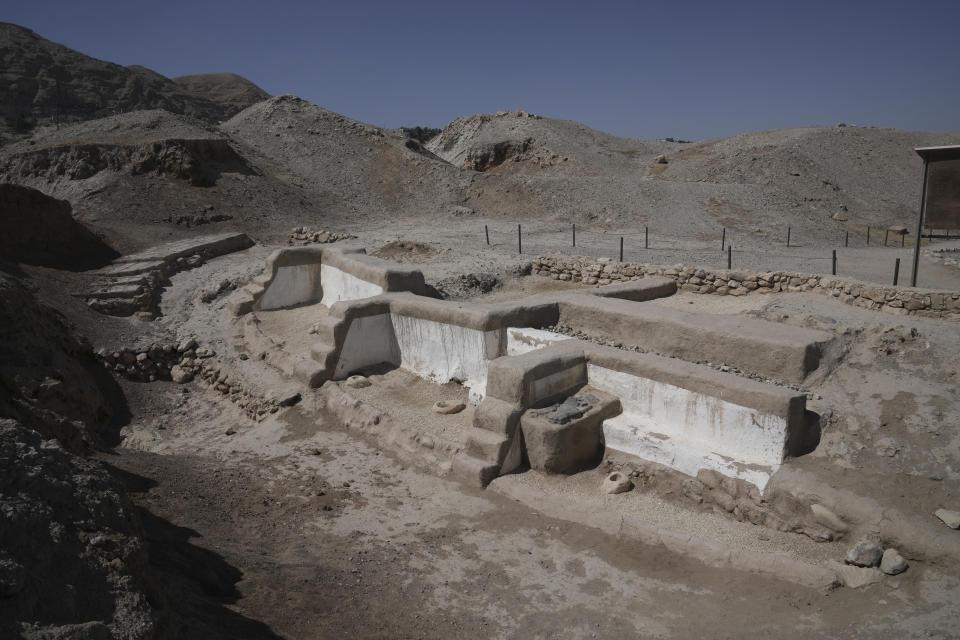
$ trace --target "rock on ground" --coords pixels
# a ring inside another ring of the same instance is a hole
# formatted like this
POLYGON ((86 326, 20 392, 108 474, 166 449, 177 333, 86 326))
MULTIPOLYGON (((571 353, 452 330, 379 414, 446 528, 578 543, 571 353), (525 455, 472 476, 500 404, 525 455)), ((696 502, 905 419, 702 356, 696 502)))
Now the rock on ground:
POLYGON ((935 513, 936 517, 942 521, 949 527, 953 529, 960 529, 960 512, 944 509, 938 509, 935 513))
POLYGON ((896 549, 889 548, 884 551, 880 565, 880 570, 887 575, 896 575, 905 571, 909 565, 896 549))
POLYGON ((882 547, 878 542, 866 539, 862 539, 855 544, 847 553, 845 560, 847 564, 863 567, 875 567, 880 564, 883 553, 882 547))

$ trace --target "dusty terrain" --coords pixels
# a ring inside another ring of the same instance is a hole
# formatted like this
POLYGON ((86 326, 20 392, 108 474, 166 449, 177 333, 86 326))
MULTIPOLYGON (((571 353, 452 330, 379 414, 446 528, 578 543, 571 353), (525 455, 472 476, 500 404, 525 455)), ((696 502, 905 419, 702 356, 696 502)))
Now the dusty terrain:
MULTIPOLYGON (((724 267, 720 230, 734 246, 735 269, 829 273, 831 250, 838 249, 840 275, 888 285, 897 256, 904 284, 914 237, 877 247, 887 225, 914 223, 921 167, 913 146, 960 143, 960 136, 845 126, 807 127, 690 143, 621 139, 575 123, 514 111, 458 118, 435 136, 360 123, 292 96, 267 98, 241 78, 222 73, 175 79, 90 59, 14 25, 0 25, 0 55, 18 62, 0 73, 4 109, 50 108, 49 90, 8 92, 26 78, 68 66, 78 114, 70 124, 45 123, 3 138, 0 154, 0 481, 0 636, 36 638, 531 638, 956 637, 960 618, 960 535, 932 516, 937 508, 960 510, 960 325, 954 319, 900 316, 847 306, 826 295, 792 292, 736 297, 682 293, 647 304, 756 318, 832 332, 843 350, 830 374, 815 372, 800 385, 818 422, 819 440, 780 470, 767 509, 788 515, 802 499, 826 495, 853 525, 839 537, 807 522, 775 530, 691 494, 689 478, 628 456, 605 456, 598 466, 567 477, 526 471, 499 478, 482 491, 447 476, 473 409, 447 416, 431 412, 432 402, 467 397, 457 383, 438 386, 399 370, 366 370, 371 386, 354 390, 334 382, 314 391, 292 381, 243 345, 225 309, 232 289, 259 276, 269 251, 291 243, 294 226, 350 233, 374 255, 422 269, 435 296, 490 303, 583 285, 530 275, 530 258, 551 250, 617 259, 619 236, 626 237, 625 260, 724 267), (179 271, 159 284, 156 314, 113 317, 96 313, 80 295, 108 260, 165 242, 226 230, 246 231, 258 244, 179 271), (821 568, 840 562, 859 536, 878 536, 910 562, 907 571, 858 588, 823 583, 821 568), (130 372, 157 353, 176 354, 181 345, 216 365, 224 380, 149 381, 130 372), (611 468, 631 473, 637 488, 625 494, 601 495, 600 484, 611 468), (346 409, 334 402, 345 393, 359 401, 346 409), (113 353, 130 355, 130 364, 113 364, 113 353)), ((324 312, 308 306, 261 314, 264 330, 293 352, 310 343, 309 328, 324 312)), ((919 283, 948 292, 960 291, 955 239, 926 245, 919 283)))

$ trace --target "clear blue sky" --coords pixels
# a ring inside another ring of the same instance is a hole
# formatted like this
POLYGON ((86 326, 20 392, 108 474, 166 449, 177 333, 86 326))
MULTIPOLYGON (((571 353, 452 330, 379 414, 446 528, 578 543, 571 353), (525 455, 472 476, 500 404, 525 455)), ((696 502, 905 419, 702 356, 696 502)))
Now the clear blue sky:
POLYGON ((272 94, 291 93, 353 118, 384 126, 420 125, 440 127, 458 116, 515 108, 576 121, 625 137, 702 139, 753 130, 840 122, 934 131, 960 131, 960 0, 864 1, 696 0, 540 2, 485 0, 479 2, 231 0, 191 1, 7 0, 0 9, 0 19, 27 26, 42 36, 98 58, 125 64, 141 64, 168 76, 229 70, 247 77, 272 94))

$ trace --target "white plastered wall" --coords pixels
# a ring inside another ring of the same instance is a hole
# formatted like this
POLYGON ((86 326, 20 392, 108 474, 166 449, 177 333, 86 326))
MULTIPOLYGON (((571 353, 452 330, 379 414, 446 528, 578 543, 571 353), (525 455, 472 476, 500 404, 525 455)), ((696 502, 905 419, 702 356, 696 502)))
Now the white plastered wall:
POLYGON ((488 361, 501 355, 501 330, 485 331, 402 315, 391 314, 391 319, 401 358, 400 366, 426 379, 443 384, 454 379, 460 380, 469 389, 471 401, 480 401, 486 392, 488 361))
POLYGON ((765 413, 703 394, 638 376, 589 364, 587 368, 589 385, 619 396, 623 409, 622 414, 603 422, 606 446, 669 466, 689 475, 695 475, 701 469, 714 469, 726 475, 742 478, 756 484, 762 491, 770 476, 783 461, 787 432, 787 420, 782 417, 765 413))
POLYGON ((366 281, 330 265, 323 264, 320 269, 322 284, 322 296, 321 303, 325 306, 329 307, 340 301, 361 299, 376 296, 383 293, 383 288, 379 285, 366 281))
POLYGON ((506 355, 510 356, 523 354, 535 350, 546 347, 558 342, 571 339, 570 337, 555 332, 539 329, 520 327, 510 327, 506 329, 507 339, 507 350, 506 355))
POLYGON ((264 310, 284 308, 318 300, 322 294, 322 284, 321 265, 317 263, 279 267, 258 303, 258 308, 264 310))
POLYGON ((399 366, 425 379, 442 384, 454 379, 459 380, 468 388, 471 401, 480 401, 486 392, 488 362, 500 355, 501 330, 484 331, 397 314, 382 314, 352 320, 341 350, 334 377, 341 378, 362 367, 385 362, 399 366))

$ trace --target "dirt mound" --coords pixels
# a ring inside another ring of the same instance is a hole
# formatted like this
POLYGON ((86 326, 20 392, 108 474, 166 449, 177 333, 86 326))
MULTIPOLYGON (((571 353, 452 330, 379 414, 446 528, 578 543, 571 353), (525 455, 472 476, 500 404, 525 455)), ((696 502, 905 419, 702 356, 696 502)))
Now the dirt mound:
POLYGON ((90 231, 73 219, 69 202, 52 198, 34 189, 8 184, 0 184, 0 254, 3 258, 23 263, 68 268, 90 268, 104 265, 118 255, 90 231))
POLYGON ((263 91, 241 78, 220 78, 206 82, 189 78, 184 82, 176 82, 151 70, 138 66, 126 67, 92 58, 62 45, 46 40, 27 28, 8 23, 0 23, 0 94, 7 96, 0 106, 0 115, 25 129, 37 122, 85 120, 125 111, 160 108, 176 113, 191 115, 212 122, 219 122, 259 99, 263 91))
POLYGON ((254 105, 223 124, 221 128, 234 139, 267 158, 271 164, 290 176, 290 181, 306 189, 332 194, 339 200, 352 221, 368 216, 379 219, 392 214, 419 214, 437 211, 458 200, 460 170, 419 151, 419 143, 399 133, 349 119, 293 96, 280 96, 254 105))
POLYGON ((437 246, 408 240, 398 240, 389 243, 373 251, 371 255, 396 262, 407 263, 429 262, 435 257, 448 251, 448 250, 437 246))

